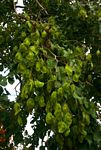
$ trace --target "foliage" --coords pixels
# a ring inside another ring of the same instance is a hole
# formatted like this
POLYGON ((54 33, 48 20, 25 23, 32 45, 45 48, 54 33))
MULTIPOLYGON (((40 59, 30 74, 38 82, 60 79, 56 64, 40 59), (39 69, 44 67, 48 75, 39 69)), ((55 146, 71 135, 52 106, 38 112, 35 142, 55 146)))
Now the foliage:
POLYGON ((16 146, 19 143, 24 143, 23 137, 21 134, 25 127, 28 114, 34 111, 32 120, 34 133, 31 137, 25 138, 26 145, 30 143, 33 150, 37 146, 40 138, 43 142, 46 132, 53 131, 53 136, 49 138, 45 144, 45 146, 41 145, 39 149, 45 149, 45 147, 56 150, 57 148, 65 150, 65 149, 74 150, 96 150, 101 148, 101 127, 97 119, 100 119, 101 115, 100 109, 101 103, 101 41, 101 15, 100 2, 88 0, 83 1, 79 0, 75 1, 55 0, 43 0, 42 2, 37 0, 24 0, 23 14, 17 14, 16 9, 17 5, 12 1, 8 0, 2 1, 0 3, 1 10, 3 10, 0 19, 1 24, 0 27, 0 69, 2 72, 4 68, 9 68, 9 73, 5 78, 1 76, 0 96, 5 95, 2 87, 4 82, 2 80, 11 84, 14 82, 14 77, 20 81, 20 92, 15 102, 9 102, 4 106, 4 101, 8 96, 4 97, 4 100, 0 99, 0 105, 4 107, 4 111, 0 111, 0 115, 3 114, 0 118, 4 126, 7 130, 7 137, 14 135, 14 141, 16 146))

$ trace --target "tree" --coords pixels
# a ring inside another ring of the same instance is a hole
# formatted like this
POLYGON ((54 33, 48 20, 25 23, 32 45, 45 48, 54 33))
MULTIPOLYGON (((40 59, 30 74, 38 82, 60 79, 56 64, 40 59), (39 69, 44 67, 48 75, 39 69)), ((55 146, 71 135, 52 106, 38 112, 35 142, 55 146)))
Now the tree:
MULTIPOLYGON (((10 71, 6 77, 1 77, 1 82, 0 95, 8 94, 7 90, 3 91, 2 85, 3 81, 13 83, 15 78, 19 80, 20 88, 20 93, 18 94, 15 102, 8 102, 6 106, 4 105, 4 110, 0 112, 1 117, 0 118, 3 125, 6 129, 6 136, 10 137, 13 133, 15 145, 19 143, 28 144, 30 143, 33 150, 39 145, 39 139, 43 141, 46 134, 48 133, 48 139, 45 144, 40 146, 40 149, 45 149, 46 146, 48 150, 54 149, 67 150, 100 150, 101 146, 101 125, 98 120, 101 120, 101 53, 101 16, 100 1, 84 0, 86 1, 78 0, 73 1, 59 0, 45 0, 41 1, 35 0, 24 0, 23 12, 20 14, 17 13, 16 8, 23 8, 10 0, 1 0, 0 5, 1 14, 0 19, 1 24, 0 27, 0 67, 2 72, 5 67, 10 71), (34 131, 33 135, 23 139, 22 133, 26 124, 26 120, 29 113, 33 114, 32 122, 34 131), (53 136, 49 137, 52 130, 53 136)), ((5 148, 8 148, 7 144, 9 140, 4 144, 5 148)), ((0 106, 5 102, 0 100, 0 106)), ((8 97, 4 97, 5 100, 8 97)))

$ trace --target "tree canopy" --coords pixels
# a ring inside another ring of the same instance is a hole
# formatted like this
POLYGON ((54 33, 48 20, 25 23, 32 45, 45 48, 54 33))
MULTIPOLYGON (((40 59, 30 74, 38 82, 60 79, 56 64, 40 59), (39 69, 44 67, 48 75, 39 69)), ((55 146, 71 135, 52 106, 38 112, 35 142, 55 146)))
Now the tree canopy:
POLYGON ((0 145, 2 149, 10 149, 9 144, 9 138, 13 134, 15 146, 20 143, 24 145, 24 149, 27 149, 26 145, 30 144, 33 150, 39 145, 39 139, 42 139, 42 144, 39 149, 44 150, 46 146, 48 150, 58 150, 56 149, 65 150, 101 150, 101 123, 99 123, 101 120, 101 4, 100 0, 42 0, 23 0, 23 6, 20 6, 12 0, 1 0, 0 3, 0 69, 1 73, 5 68, 10 72, 6 76, 0 75, 0 145), (11 102, 8 98, 9 92, 6 88, 7 83, 13 84, 17 78, 18 81, 19 79, 20 91, 21 92, 17 93, 15 101, 11 102), (33 114, 31 123, 34 131, 30 137, 26 131, 26 137, 23 137, 22 133, 26 125, 28 114, 33 114), (44 138, 47 133, 48 135, 48 140, 44 143, 44 138), (22 9, 22 13, 17 12, 17 8, 22 9), (51 131, 54 133, 50 136, 51 131))

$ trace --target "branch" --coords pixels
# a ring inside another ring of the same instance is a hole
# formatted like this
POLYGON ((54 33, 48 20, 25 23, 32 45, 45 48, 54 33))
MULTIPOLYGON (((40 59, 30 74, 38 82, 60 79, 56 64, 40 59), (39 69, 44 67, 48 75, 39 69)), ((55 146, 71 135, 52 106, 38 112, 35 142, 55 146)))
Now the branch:
POLYGON ((15 86, 14 90, 15 88, 16 95, 17 97, 17 93, 19 93, 17 90, 17 88, 20 83, 20 82, 15 86))
POLYGON ((36 2, 43 11, 44 9, 44 11, 48 16, 48 13, 46 9, 42 6, 38 0, 36 0, 36 2))
POLYGON ((18 8, 25 8, 25 6, 16 5, 15 7, 18 8))

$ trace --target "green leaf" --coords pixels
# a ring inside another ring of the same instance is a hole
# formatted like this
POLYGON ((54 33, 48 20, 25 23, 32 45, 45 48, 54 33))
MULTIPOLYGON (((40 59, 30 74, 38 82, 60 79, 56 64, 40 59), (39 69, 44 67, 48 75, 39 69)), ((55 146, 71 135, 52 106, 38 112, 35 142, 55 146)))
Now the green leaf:
POLYGON ((65 70, 69 77, 70 76, 71 76, 73 71, 72 67, 67 64, 66 63, 65 70))
POLYGON ((55 91, 53 91, 51 95, 51 99, 52 101, 57 100, 57 92, 55 91))
POLYGON ((54 117, 51 112, 48 112, 46 116, 46 120, 47 124, 52 124, 52 123, 54 119, 54 117))
POLYGON ((74 84, 71 84, 70 86, 72 93, 76 90, 74 89, 76 89, 74 84))
POLYGON ((63 121, 67 124, 68 128, 71 124, 72 122, 72 117, 70 113, 68 111, 64 116, 63 120, 65 120, 63 121))
POLYGON ((44 86, 44 82, 41 82, 37 80, 35 82, 35 87, 38 88, 42 88, 44 86))
POLYGON ((2 86, 6 86, 7 85, 7 81, 6 77, 3 77, 2 81, 0 83, 2 86))
POLYGON ((101 132, 98 133, 97 131, 96 134, 95 132, 93 137, 94 141, 96 141, 99 145, 101 142, 101 132))
POLYGON ((24 31, 22 31, 21 36, 23 38, 27 37, 26 36, 26 32, 24 31))
POLYGON ((22 61, 22 56, 20 52, 17 52, 15 56, 15 60, 18 62, 22 61))
POLYGON ((55 115, 57 120, 60 120, 61 119, 62 111, 61 106, 58 102, 57 104, 56 102, 55 106, 54 110, 55 108, 54 115, 55 115))
POLYGON ((45 38, 47 36, 47 32, 44 30, 42 33, 42 38, 45 38))
POLYGON ((82 106, 83 100, 82 102, 83 98, 79 96, 75 91, 73 94, 73 96, 77 101, 78 99, 79 104, 81 104, 82 106))
POLYGON ((55 68, 56 64, 56 62, 54 60, 50 59, 48 59, 47 62, 48 69, 49 67, 50 69, 55 68))
POLYGON ((39 105, 40 107, 44 107, 45 105, 45 101, 43 96, 42 95, 39 99, 39 105))
POLYGON ((26 46, 30 46, 31 42, 30 44, 30 38, 26 37, 24 41, 24 43, 26 46))
POLYGON ((11 84, 15 83, 14 82, 14 77, 8 77, 8 82, 11 84))
POLYGON ((88 135, 87 135, 85 139, 86 139, 89 145, 90 147, 93 141, 92 137, 88 135))
POLYGON ((70 129, 67 129, 65 133, 63 134, 66 136, 68 136, 70 133, 70 129))
POLYGON ((14 107, 15 115, 17 115, 21 110, 20 105, 17 101, 14 105, 14 107))
POLYGON ((67 127, 68 126, 64 123, 66 122, 61 121, 59 122, 58 123, 58 132, 60 133, 64 133, 66 131, 67 127))
POLYGON ((28 24, 29 29, 32 29, 32 25, 30 21, 26 21, 27 26, 28 24))
POLYGON ((37 55, 39 50, 38 49, 36 46, 31 46, 30 45, 29 50, 33 52, 37 55))
POLYGON ((36 62, 36 70, 38 73, 41 69, 41 65, 40 62, 36 62))
POLYGON ((40 150, 45 150, 45 146, 40 146, 40 150))
POLYGON ((69 112, 69 109, 68 104, 64 103, 63 107, 62 108, 64 113, 69 112))
POLYGON ((82 113, 84 122, 88 125, 90 124, 90 116, 86 113, 83 111, 82 113))
POLYGON ((74 74, 73 76, 73 80, 74 82, 78 82, 79 80, 79 75, 78 74, 74 74))
POLYGON ((61 86, 57 91, 57 92, 59 96, 63 96, 63 88, 61 86))
POLYGON ((23 122, 21 116, 18 116, 17 120, 19 125, 22 126, 23 126, 23 122))
POLYGON ((29 98, 27 101, 27 103, 26 103, 29 110, 32 109, 33 109, 34 105, 35 105, 34 100, 33 98, 29 98))
MULTIPOLYGON (((26 43, 21 43, 19 48, 21 52, 26 52, 28 50, 25 44, 26 43)), ((20 53, 19 51, 18 53, 20 53)), ((18 50, 17 49, 17 51, 18 51, 18 50)))
POLYGON ((33 62, 34 60, 34 53, 31 51, 29 51, 28 55, 26 57, 27 60, 33 62))

